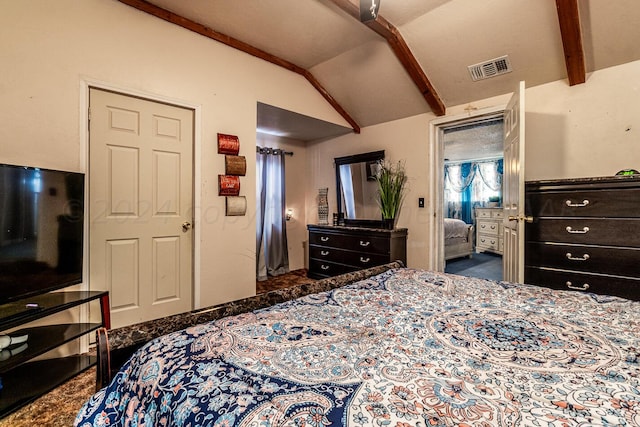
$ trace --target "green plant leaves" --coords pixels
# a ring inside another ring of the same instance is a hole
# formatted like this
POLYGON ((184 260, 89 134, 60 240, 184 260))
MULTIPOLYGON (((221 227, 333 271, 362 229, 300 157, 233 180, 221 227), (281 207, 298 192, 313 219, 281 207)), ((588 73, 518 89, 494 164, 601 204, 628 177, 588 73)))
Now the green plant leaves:
POLYGON ((404 163, 399 160, 396 165, 386 161, 380 162, 380 168, 376 177, 376 181, 378 185, 378 202, 383 218, 388 219, 395 218, 399 212, 404 196, 407 177, 405 170, 404 163))

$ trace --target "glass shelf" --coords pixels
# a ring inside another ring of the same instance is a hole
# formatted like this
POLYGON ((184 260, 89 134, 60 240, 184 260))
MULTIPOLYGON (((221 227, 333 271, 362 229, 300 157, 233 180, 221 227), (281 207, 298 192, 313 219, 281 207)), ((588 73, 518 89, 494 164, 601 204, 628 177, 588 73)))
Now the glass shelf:
POLYGON ((62 358, 50 359, 25 363, 10 371, 1 375, 3 387, 0 391, 0 418, 31 402, 42 395, 92 366, 96 364, 96 357, 87 355, 77 355, 62 358))
POLYGON ((69 292, 55 292, 39 295, 5 304, 0 305, 0 331, 6 330, 26 323, 70 308, 105 296, 108 293, 104 291, 73 291, 69 292))
POLYGON ((71 341, 83 335, 96 330, 102 325, 98 323, 84 323, 80 324, 60 324, 21 329, 17 331, 13 331, 8 335, 15 336, 28 335, 28 340, 24 343, 14 345, 0 351, 0 375, 24 362, 36 357, 58 347, 63 344, 71 341))
POLYGON ((0 419, 32 401, 83 371, 96 364, 96 357, 86 354, 37 360, 33 359, 57 348, 92 332, 103 326, 110 329, 109 297, 107 291, 56 291, 23 299, 0 305, 0 336, 6 331, 46 317, 98 299, 100 304, 101 323, 66 323, 27 327, 9 332, 9 336, 19 336, 28 334, 27 342, 10 346, 0 351, 0 419))

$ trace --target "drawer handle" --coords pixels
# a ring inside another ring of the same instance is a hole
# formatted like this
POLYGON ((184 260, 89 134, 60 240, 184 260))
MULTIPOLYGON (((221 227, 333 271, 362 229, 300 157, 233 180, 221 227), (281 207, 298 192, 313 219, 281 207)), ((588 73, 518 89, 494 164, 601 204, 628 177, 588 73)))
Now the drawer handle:
POLYGON ((566 255, 567 259, 577 261, 585 261, 589 259, 590 258, 589 254, 583 254, 583 256, 581 257, 575 257, 570 253, 566 253, 566 255))
POLYGON ((584 207, 590 204, 589 200, 586 199, 581 202, 583 203, 574 203, 570 200, 566 200, 566 202, 565 202, 568 207, 584 207))
POLYGON ((581 286, 574 286, 571 281, 567 281, 566 284, 567 287, 571 289, 578 290, 584 290, 582 291, 589 289, 589 284, 587 283, 585 283, 581 286))
POLYGON ((329 251, 322 251, 320 252, 322 256, 325 256, 329 254, 331 252, 329 251))
POLYGON ((497 226, 493 225, 492 224, 491 229, 495 229, 496 227, 497 226))
POLYGON ((321 265, 321 269, 326 271, 327 270, 331 267, 327 265, 321 265))
POLYGON ((360 257, 360 261, 363 263, 367 263, 371 260, 370 259, 369 257, 365 258, 364 257, 360 257))
POLYGON ((321 236, 320 239, 322 242, 327 242, 329 239, 329 237, 327 236, 321 236))
POLYGON ((589 227, 583 227, 583 229, 581 230, 573 230, 571 226, 567 226, 566 229, 567 232, 573 234, 585 234, 589 231, 589 227))
POLYGON ((365 247, 369 246, 371 242, 369 241, 360 241, 360 246, 365 247))

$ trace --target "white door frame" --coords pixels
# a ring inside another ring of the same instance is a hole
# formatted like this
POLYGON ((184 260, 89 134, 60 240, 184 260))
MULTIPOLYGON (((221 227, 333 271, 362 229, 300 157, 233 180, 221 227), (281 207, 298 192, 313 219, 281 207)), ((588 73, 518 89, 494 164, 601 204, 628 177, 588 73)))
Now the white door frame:
POLYGON ((429 248, 431 248, 428 259, 429 269, 442 272, 445 268, 444 249, 443 215, 444 183, 444 130, 450 127, 477 121, 482 118, 502 117, 507 104, 481 109, 468 113, 434 119, 429 123, 430 157, 431 162, 430 167, 429 188, 431 197, 430 201, 434 211, 432 219, 429 223, 429 248))
MULTIPOLYGON (((89 88, 96 88, 116 92, 126 96, 138 97, 153 101, 194 110, 193 185, 193 256, 193 298, 192 305, 193 309, 200 308, 200 297, 201 285, 200 280, 201 232, 200 228, 202 214, 200 209, 201 205, 201 164, 196 160, 201 158, 201 105, 190 103, 186 101, 146 92, 106 82, 96 80, 83 76, 80 81, 80 110, 79 115, 81 170, 85 170, 85 200, 88 201, 89 175, 88 167, 89 163, 89 88)), ((85 226, 84 259, 88 260, 89 252, 88 237, 88 209, 85 209, 85 226)), ((85 279, 82 285, 82 290, 89 290, 88 275, 88 262, 83 262, 83 275, 85 279)), ((85 320, 89 314, 85 314, 85 320)))

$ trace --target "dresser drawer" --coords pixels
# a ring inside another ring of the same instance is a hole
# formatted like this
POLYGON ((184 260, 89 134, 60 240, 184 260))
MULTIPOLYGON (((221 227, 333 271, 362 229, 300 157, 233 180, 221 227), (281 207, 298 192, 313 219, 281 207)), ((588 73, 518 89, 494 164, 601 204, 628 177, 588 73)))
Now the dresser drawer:
POLYGON ((496 251, 501 251, 500 243, 500 239, 496 236, 491 236, 479 235, 476 242, 476 246, 481 249, 490 249, 496 251))
POLYGON ((308 277, 321 278, 334 276, 383 264, 398 260, 406 265, 406 245, 407 229, 400 228, 392 230, 336 226, 308 225, 309 237, 308 253, 309 265, 308 277))
POLYGON ((309 271, 313 273, 314 277, 328 277, 338 275, 355 271, 359 270, 359 268, 342 264, 322 260, 314 259, 309 259, 309 271))
POLYGON ((388 254, 390 250, 390 243, 389 238, 341 234, 326 232, 309 232, 309 241, 310 245, 315 245, 327 247, 347 249, 367 253, 371 253, 388 254))
POLYGON ((581 191, 565 191, 538 193, 533 192, 527 195, 527 213, 535 217, 539 216, 546 217, 603 217, 637 217, 640 210, 640 188, 630 188, 628 189, 616 189, 581 191))
POLYGON ((502 219, 504 216, 504 212, 502 208, 476 208, 475 211, 476 215, 476 219, 502 219))
POLYGON ((497 222, 493 221, 485 221, 481 220, 477 222, 478 232, 484 234, 494 235, 498 235, 499 229, 499 225, 497 222))
POLYGON ((491 211, 487 209, 476 209, 476 218, 479 219, 490 219, 491 217, 491 211))
POLYGON ((361 269, 383 264, 389 262, 389 257, 385 255, 352 251, 328 247, 314 246, 310 246, 309 251, 309 257, 313 259, 321 260, 350 265, 357 267, 361 269))
POLYGON ((636 247, 640 247, 640 219, 619 219, 593 218, 583 219, 575 218, 557 219, 535 218, 533 223, 526 225, 526 241, 551 242, 581 244, 604 245, 636 247))
POLYGON ((586 272, 610 274, 634 277, 640 272, 640 249, 587 246, 577 246, 528 242, 525 251, 525 265, 530 266, 536 266, 586 272))
POLYGON ((525 283, 543 286, 555 289, 566 290, 573 290, 606 295, 613 295, 635 300, 640 299, 640 279, 583 273, 532 267, 527 267, 525 270, 525 283))

